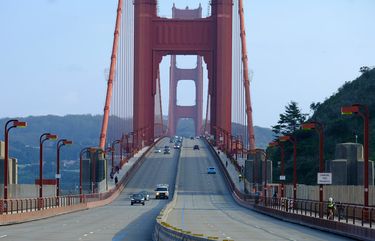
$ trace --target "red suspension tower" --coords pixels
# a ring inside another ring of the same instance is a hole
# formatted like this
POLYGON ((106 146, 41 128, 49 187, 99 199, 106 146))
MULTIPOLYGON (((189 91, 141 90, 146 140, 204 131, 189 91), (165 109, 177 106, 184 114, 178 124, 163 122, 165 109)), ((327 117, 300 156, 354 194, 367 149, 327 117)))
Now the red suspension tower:
MULTIPOLYGON (((176 56, 172 54, 171 58, 170 77, 169 100, 168 127, 168 135, 172 136, 176 134, 176 131, 178 120, 182 118, 190 118, 194 120, 195 128, 195 135, 200 135, 201 128, 203 123, 202 115, 203 109, 203 74, 202 57, 197 56, 197 64, 196 68, 192 69, 183 69, 177 68, 176 60, 176 56), (178 82, 182 80, 193 80, 195 84, 196 95, 196 102, 194 106, 177 106, 177 90, 178 82)), ((202 18, 202 9, 201 4, 198 9, 177 9, 174 4, 172 11, 172 18, 175 19, 189 20, 198 19, 202 18)))
POLYGON ((156 91, 156 81, 160 63, 163 56, 170 55, 195 55, 202 56, 207 64, 208 74, 210 83, 209 92, 211 97, 210 108, 210 113, 211 133, 217 136, 217 128, 231 133, 231 95, 232 85, 231 81, 232 75, 232 22, 233 0, 211 0, 212 12, 212 16, 206 18, 189 20, 161 18, 157 16, 157 0, 134 0, 135 8, 135 20, 134 73, 134 110, 133 127, 135 130, 144 128, 145 140, 152 140, 154 132, 154 98, 156 91))

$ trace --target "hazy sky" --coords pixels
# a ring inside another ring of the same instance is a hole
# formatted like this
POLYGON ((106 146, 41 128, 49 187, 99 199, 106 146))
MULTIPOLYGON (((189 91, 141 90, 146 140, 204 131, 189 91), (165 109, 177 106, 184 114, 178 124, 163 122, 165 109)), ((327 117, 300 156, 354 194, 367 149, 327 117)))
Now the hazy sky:
MULTIPOLYGON (((0 0, 0 92, 0 117, 6 117, 51 114, 80 114, 85 113, 102 114, 106 88, 104 69, 108 68, 110 59, 117 0, 0 0)), ((249 63, 254 73, 251 88, 255 125, 268 127, 276 123, 279 115, 290 100, 298 101, 304 112, 308 113, 311 102, 324 101, 344 83, 357 77, 359 68, 364 65, 375 66, 375 33, 373 25, 375 21, 375 0, 244 0, 245 8, 249 63)), ((161 0, 160 15, 169 15, 173 1, 181 8, 187 5, 195 9, 201 1, 206 15, 208 0, 161 0)))

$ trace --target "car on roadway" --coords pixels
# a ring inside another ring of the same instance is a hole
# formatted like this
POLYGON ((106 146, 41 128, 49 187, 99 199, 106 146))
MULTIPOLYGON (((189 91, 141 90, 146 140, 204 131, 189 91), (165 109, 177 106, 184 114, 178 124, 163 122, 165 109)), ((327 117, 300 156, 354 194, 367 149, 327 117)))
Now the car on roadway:
POLYGON ((216 170, 215 167, 208 167, 207 170, 207 174, 216 174, 216 170))
POLYGON ((145 198, 142 194, 138 193, 136 194, 134 194, 130 196, 131 204, 132 205, 136 204, 140 204, 145 205, 145 198))
POLYGON ((194 145, 193 150, 200 150, 199 145, 194 145))
POLYGON ((174 147, 174 149, 180 149, 182 147, 178 144, 175 144, 174 147))
POLYGON ((155 189, 155 199, 168 199, 169 197, 169 185, 167 184, 158 184, 155 189))
POLYGON ((159 148, 155 148, 154 153, 161 153, 161 149, 159 148))
POLYGON ((144 190, 144 191, 139 192, 138 194, 140 194, 144 196, 145 200, 145 201, 149 201, 150 197, 150 196, 149 192, 148 192, 144 190))
POLYGON ((171 150, 169 149, 164 149, 164 154, 170 154, 171 152, 171 150))

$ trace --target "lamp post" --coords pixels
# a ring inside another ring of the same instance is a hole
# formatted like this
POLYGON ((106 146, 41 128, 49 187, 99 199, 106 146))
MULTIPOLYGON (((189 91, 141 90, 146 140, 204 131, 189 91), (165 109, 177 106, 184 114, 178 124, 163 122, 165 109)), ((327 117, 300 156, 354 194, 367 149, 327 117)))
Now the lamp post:
POLYGON ((121 140, 116 140, 112 142, 111 145, 111 165, 112 167, 111 172, 114 173, 114 159, 115 149, 115 145, 121 142, 121 140))
POLYGON ((283 142, 288 141, 292 143, 293 145, 293 201, 295 202, 297 195, 297 168, 296 155, 297 157, 296 151, 297 153, 296 146, 297 143, 296 140, 293 136, 280 136, 279 139, 279 141, 283 142))
POLYGON ((275 142, 271 142, 269 143, 269 147, 276 147, 276 146, 280 147, 281 158, 280 156, 281 162, 280 175, 279 179, 281 182, 281 197, 284 197, 284 185, 285 177, 284 160, 284 146, 282 142, 277 141, 275 142))
POLYGON ((41 135, 39 141, 40 146, 39 150, 40 154, 39 171, 39 210, 43 205, 43 199, 42 201, 43 193, 43 143, 48 140, 55 140, 58 138, 57 135, 49 133, 45 133, 41 135))
POLYGON ((5 211, 7 210, 8 189, 8 185, 9 159, 9 131, 14 128, 23 128, 27 126, 27 122, 22 122, 16 119, 12 119, 12 120, 7 121, 5 125, 4 138, 5 142, 5 146, 4 169, 4 192, 3 196, 4 202, 5 202, 3 206, 5 211))
POLYGON ((363 143, 364 149, 364 200, 364 206, 368 207, 368 203, 369 195, 368 193, 369 185, 368 165, 369 159, 369 113, 368 106, 360 104, 354 104, 351 106, 345 106, 341 108, 341 112, 344 116, 345 115, 357 114, 361 116, 364 122, 364 145, 363 143))
MULTIPOLYGON (((315 121, 310 121, 312 122, 304 123, 301 125, 301 129, 306 130, 310 130, 315 129, 319 136, 319 172, 322 173, 324 172, 324 127, 322 123, 315 121)), ((319 186, 319 202, 323 203, 323 186, 321 183, 319 186)))
MULTIPOLYGON (((65 146, 66 145, 70 145, 74 143, 70 140, 64 139, 62 139, 57 142, 57 150, 56 167, 56 197, 58 197, 60 196, 60 181, 61 177, 60 170, 60 151, 61 147, 65 146)), ((59 205, 58 201, 59 199, 57 198, 57 205, 59 205)))

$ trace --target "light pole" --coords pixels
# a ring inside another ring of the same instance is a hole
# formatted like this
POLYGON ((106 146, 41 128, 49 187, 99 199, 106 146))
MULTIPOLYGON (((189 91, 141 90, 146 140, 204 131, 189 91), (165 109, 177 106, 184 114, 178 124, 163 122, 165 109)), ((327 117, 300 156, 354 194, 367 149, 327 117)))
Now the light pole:
POLYGON ((279 146, 280 148, 281 156, 281 160, 280 175, 279 179, 281 182, 281 197, 284 197, 284 185, 285 177, 284 160, 284 146, 282 142, 277 141, 275 142, 271 142, 269 143, 269 147, 274 147, 279 146))
MULTIPOLYGON (((60 150, 62 146, 74 144, 73 143, 71 140, 63 139, 62 139, 57 142, 57 152, 56 167, 57 165, 56 172, 56 197, 58 197, 60 196, 60 181, 61 177, 60 170, 60 150)), ((56 199, 59 200, 58 198, 56 199)))
POLYGON ((49 133, 45 133, 41 135, 39 141, 40 146, 39 150, 40 154, 39 171, 39 210, 43 205, 43 164, 43 143, 48 140, 55 140, 59 137, 57 135, 49 133))
POLYGON ((23 128, 27 126, 27 122, 22 122, 16 119, 13 119, 6 122, 5 127, 4 136, 5 144, 4 171, 4 192, 3 196, 4 202, 5 202, 3 206, 5 211, 7 211, 8 188, 8 184, 9 160, 9 131, 14 128, 23 128))
POLYGON ((292 136, 280 136, 279 139, 279 141, 283 142, 288 141, 292 143, 293 145, 293 199, 294 203, 297 197, 297 162, 296 158, 297 156, 297 152, 296 147, 297 143, 296 139, 292 136))
MULTIPOLYGON (((319 136, 319 172, 322 173, 324 172, 324 128, 323 124, 317 121, 310 121, 312 122, 304 123, 301 125, 301 129, 306 130, 310 130, 315 129, 319 136)), ((319 202, 323 203, 323 184, 320 184, 319 187, 319 202)))
POLYGON ((351 106, 346 106, 341 108, 341 112, 344 116, 345 115, 357 114, 361 116, 364 122, 364 145, 363 143, 364 149, 364 200, 364 206, 368 207, 368 201, 369 197, 368 193, 369 183, 368 177, 369 147, 369 113, 368 106, 360 104, 354 104, 351 106), (363 111, 360 110, 363 109, 363 111))

